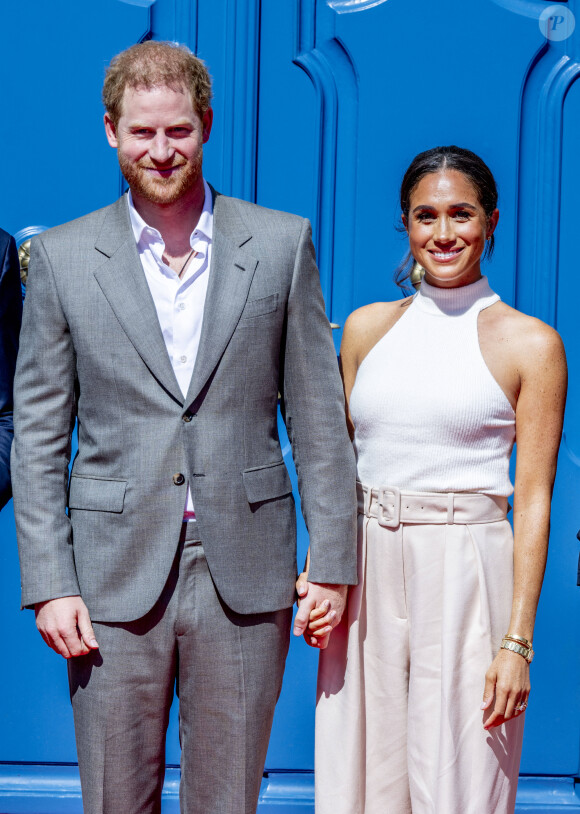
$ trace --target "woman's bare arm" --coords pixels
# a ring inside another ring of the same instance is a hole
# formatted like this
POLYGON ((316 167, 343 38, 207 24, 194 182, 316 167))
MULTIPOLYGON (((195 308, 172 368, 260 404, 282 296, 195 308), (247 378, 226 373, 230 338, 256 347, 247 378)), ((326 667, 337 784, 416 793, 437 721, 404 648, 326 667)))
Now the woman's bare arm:
MULTIPOLYGON (((546 563, 550 523, 550 507, 563 420, 567 383, 566 359, 562 341, 555 331, 537 320, 518 314, 513 320, 512 355, 519 377, 519 391, 516 407, 516 439, 517 449, 514 506, 514 592, 509 630, 504 631, 532 641, 536 614, 546 563)), ((513 717, 516 707, 526 704, 530 688, 528 663, 519 654, 500 649, 486 676, 483 707, 492 711, 488 718, 484 717, 484 726, 489 729, 513 717)))

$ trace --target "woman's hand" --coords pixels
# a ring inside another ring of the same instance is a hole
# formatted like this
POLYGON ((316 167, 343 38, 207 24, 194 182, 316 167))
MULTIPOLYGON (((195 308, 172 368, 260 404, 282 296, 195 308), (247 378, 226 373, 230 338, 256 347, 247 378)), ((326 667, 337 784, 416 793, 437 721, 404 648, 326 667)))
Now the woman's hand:
POLYGON ((337 615, 336 610, 331 609, 329 600, 325 600, 320 606, 313 609, 310 613, 308 626, 304 634, 304 638, 311 646, 323 649, 327 646, 329 636, 332 631, 334 621, 337 615))
POLYGON ((486 674, 483 698, 481 709, 485 711, 483 725, 486 730, 499 726, 521 715, 527 706, 530 691, 529 664, 521 655, 501 648, 486 674))
MULTIPOLYGON (((326 598, 318 607, 314 607, 310 612, 308 619, 308 624, 303 634, 305 640, 308 645, 320 649, 325 649, 328 643, 328 638, 334 626, 337 615, 337 611, 331 608, 331 602, 326 598)), ((309 590, 308 575, 310 552, 308 552, 305 569, 298 577, 296 584, 296 589, 298 596, 297 604, 300 605, 300 601, 307 596, 309 590)))

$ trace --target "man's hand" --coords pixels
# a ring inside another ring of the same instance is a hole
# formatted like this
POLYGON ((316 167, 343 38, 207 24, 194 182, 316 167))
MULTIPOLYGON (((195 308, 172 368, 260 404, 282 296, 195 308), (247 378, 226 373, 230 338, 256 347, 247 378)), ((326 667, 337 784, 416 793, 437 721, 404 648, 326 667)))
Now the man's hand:
POLYGON ((53 650, 67 659, 73 657, 87 654, 92 649, 98 649, 98 644, 91 623, 88 610, 84 602, 80 596, 68 596, 35 604, 36 624, 44 640, 53 650))
POLYGON ((304 634, 305 639, 311 646, 321 649, 326 649, 333 628, 339 624, 345 609, 348 589, 347 585, 319 584, 309 582, 305 584, 299 580, 299 609, 296 615, 294 625, 294 635, 299 636, 304 634))

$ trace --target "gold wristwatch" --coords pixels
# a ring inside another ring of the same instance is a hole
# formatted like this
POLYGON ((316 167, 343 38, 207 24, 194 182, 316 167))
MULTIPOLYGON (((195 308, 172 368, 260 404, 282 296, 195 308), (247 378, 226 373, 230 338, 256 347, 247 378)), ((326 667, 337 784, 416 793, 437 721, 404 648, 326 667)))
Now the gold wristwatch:
POLYGON ((504 638, 501 644, 501 648, 519 654, 531 665, 534 656, 534 652, 531 646, 528 647, 511 640, 504 638))

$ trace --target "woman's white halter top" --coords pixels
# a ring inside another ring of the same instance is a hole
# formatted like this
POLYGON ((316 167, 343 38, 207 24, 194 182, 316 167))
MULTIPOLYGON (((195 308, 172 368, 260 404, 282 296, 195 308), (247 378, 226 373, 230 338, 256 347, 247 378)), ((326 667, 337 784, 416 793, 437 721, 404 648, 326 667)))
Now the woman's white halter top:
POLYGON ((509 475, 509 461, 515 438, 515 414, 506 396, 486 365, 480 349, 477 324, 479 312, 501 299, 490 289, 486 276, 471 285, 449 289, 433 287, 424 281, 403 315, 371 350, 360 365, 350 399, 350 410, 355 429, 354 441, 359 481, 372 487, 393 486, 413 491, 444 492, 477 492, 508 497, 513 491, 509 475))

